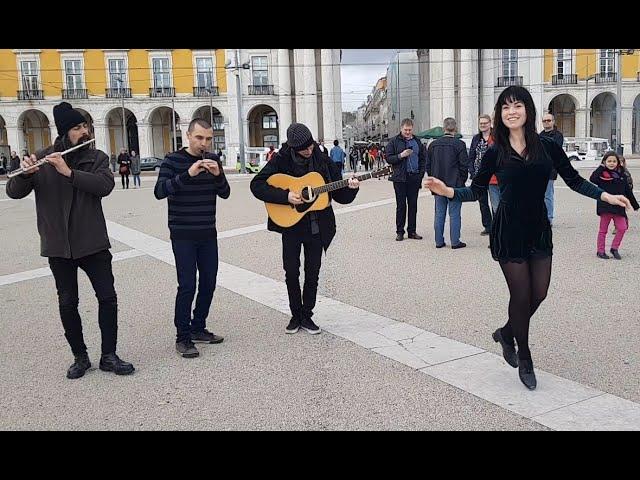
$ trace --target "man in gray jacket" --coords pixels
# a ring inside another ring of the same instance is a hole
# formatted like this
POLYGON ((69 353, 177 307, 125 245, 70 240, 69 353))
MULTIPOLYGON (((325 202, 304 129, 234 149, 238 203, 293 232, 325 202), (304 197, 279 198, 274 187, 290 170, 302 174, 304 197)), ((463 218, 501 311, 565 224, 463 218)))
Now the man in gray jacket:
POLYGON ((55 124, 59 135, 53 145, 20 162, 23 168, 34 164, 37 159, 46 158, 47 163, 10 179, 6 186, 7 195, 11 198, 18 199, 26 197, 31 191, 35 192, 37 223, 41 241, 41 255, 47 258, 56 283, 59 303, 59 310, 66 338, 76 359, 67 372, 67 378, 81 378, 91 366, 83 336, 80 316, 78 310, 78 286, 77 273, 78 267, 85 271, 91 282, 99 302, 98 319, 102 337, 100 369, 122 375, 134 373, 133 365, 123 361, 116 355, 117 331, 117 299, 112 271, 112 256, 109 251, 110 245, 100 199, 106 196, 114 189, 113 173, 109 170, 109 159, 104 152, 86 146, 62 156, 60 152, 91 139, 86 121, 83 115, 64 101, 53 109, 55 124))

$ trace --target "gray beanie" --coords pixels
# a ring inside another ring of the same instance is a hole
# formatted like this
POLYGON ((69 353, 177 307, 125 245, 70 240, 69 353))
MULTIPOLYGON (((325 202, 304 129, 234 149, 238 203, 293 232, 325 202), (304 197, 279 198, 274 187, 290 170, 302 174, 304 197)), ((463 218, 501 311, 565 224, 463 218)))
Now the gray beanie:
POLYGON ((287 130, 287 145, 295 151, 304 150, 310 146, 314 141, 311 131, 309 130, 307 126, 301 123, 292 123, 287 130))

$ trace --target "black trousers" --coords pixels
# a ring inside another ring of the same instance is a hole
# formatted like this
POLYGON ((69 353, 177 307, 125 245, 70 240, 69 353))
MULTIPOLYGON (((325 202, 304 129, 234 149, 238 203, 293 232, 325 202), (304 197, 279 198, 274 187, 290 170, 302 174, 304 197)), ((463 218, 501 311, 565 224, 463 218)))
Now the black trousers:
POLYGON ((407 173, 406 182, 394 182, 394 187, 396 198, 397 207, 396 212, 396 233, 401 234, 405 234, 405 223, 407 220, 407 233, 412 234, 416 232, 417 201, 422 177, 418 174, 413 174, 407 173), (407 209, 408 211, 408 221, 407 218, 407 209))
POLYGON ((282 236, 283 252, 283 264, 291 312, 293 317, 300 319, 304 316, 311 319, 315 305, 323 250, 320 235, 313 235, 309 232, 303 234, 296 232, 284 232, 282 236), (304 269, 305 277, 303 291, 301 295, 299 279, 300 273, 300 254, 304 246, 304 269))
POLYGON ((117 340, 117 298, 114 286, 114 278, 112 272, 112 256, 108 249, 77 259, 68 259, 56 257, 49 257, 49 264, 55 280, 58 296, 60 315, 67 340, 74 355, 79 355, 85 353, 87 349, 84 341, 81 320, 78 310, 78 286, 77 271, 79 266, 86 273, 92 285, 99 303, 98 320, 102 338, 101 350, 102 354, 115 353, 117 340))
POLYGON ((208 317, 216 285, 217 273, 219 264, 217 239, 199 240, 179 240, 173 239, 172 245, 176 266, 178 285, 175 306, 174 321, 177 331, 176 341, 180 342, 190 339, 191 333, 201 332, 205 330, 207 317, 208 317), (196 271, 198 276, 196 304, 192 314, 191 309, 196 291, 196 271))
POLYGON ((479 203, 483 227, 487 230, 490 230, 492 226, 492 212, 489 205, 488 193, 488 189, 485 189, 483 194, 481 194, 478 201, 479 203))

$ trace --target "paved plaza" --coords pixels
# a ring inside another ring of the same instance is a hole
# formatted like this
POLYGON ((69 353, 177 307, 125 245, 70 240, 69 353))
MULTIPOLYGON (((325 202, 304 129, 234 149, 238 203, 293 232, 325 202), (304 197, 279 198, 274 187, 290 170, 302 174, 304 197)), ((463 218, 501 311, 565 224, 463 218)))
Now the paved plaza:
MULTIPOLYGON (((0 430, 170 429, 269 430, 505 430, 640 429, 640 214, 629 213, 630 227, 620 250, 623 261, 596 259, 596 203, 569 190, 560 178, 556 183, 553 273, 548 297, 532 319, 530 342, 539 388, 529 392, 518 379, 518 372, 505 363, 491 333, 506 321, 508 291, 499 266, 491 257, 476 202, 462 205, 462 239, 469 247, 460 250, 436 249, 433 237, 433 197, 422 189, 418 206, 418 231, 425 239, 395 242, 395 201, 392 183, 385 179, 364 181, 354 204, 336 205, 337 235, 323 260, 315 319, 324 333, 286 335, 284 329, 290 318, 283 270, 280 235, 266 230, 266 208, 249 193, 250 175, 228 174, 232 194, 228 200, 218 200, 217 219, 220 268, 208 329, 226 338, 220 345, 199 345, 200 358, 185 359, 176 354, 173 312, 177 282, 167 223, 167 204, 153 196, 155 173, 144 174, 141 189, 122 190, 117 176, 115 189, 103 202, 112 248, 119 307, 119 355, 137 367, 134 375, 121 377, 97 370, 100 348, 96 298, 85 274, 80 272, 80 311, 93 368, 80 380, 66 380, 65 373, 72 360, 59 317, 55 285, 45 258, 41 257, 33 199, 9 200, 0 180, 0 350, 3 360, 0 370, 0 430)), ((640 160, 630 164, 639 196, 640 160)), ((595 167, 583 164, 580 173, 587 178, 595 167)))

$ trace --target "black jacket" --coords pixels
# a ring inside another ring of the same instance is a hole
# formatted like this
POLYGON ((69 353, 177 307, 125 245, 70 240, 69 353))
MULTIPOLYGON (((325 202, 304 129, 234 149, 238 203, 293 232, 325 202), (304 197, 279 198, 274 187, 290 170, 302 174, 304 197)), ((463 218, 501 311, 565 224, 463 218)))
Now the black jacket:
POLYGON ((15 157, 11 157, 9 163, 9 171, 12 171, 18 169, 20 166, 20 157, 16 156, 15 157))
MULTIPOLYGON (((273 174, 280 173, 300 177, 294 174, 294 164, 291 155, 291 149, 284 143, 281 148, 271 161, 267 163, 251 182, 250 187, 251 191, 256 198, 265 202, 288 205, 288 195, 289 191, 271 186, 267 183, 267 179, 273 174)), ((339 167, 326 155, 321 152, 316 144, 312 154, 310 171, 320 172, 326 183, 341 180, 342 176, 339 167)), ((335 216, 331 204, 323 210, 317 211, 319 228, 323 247, 326 251, 335 235, 336 229, 335 216)), ((330 199, 343 204, 351 203, 356 197, 358 189, 343 188, 329 193, 330 199)), ((307 227, 309 214, 305 216, 299 223, 291 227, 285 228, 278 226, 269 217, 268 222, 268 230, 281 233, 288 231, 298 231, 307 227)))
POLYGON ((468 156, 469 158, 469 173, 472 180, 478 172, 481 159, 476 159, 477 155, 476 149, 480 141, 483 137, 483 133, 479 133, 474 135, 471 142, 468 156), (478 164, 478 168, 476 168, 476 160, 477 160, 478 164))
POLYGON ((552 232, 544 200, 545 193, 551 168, 555 167, 565 182, 573 191, 597 200, 604 191, 581 177, 571 164, 565 152, 554 142, 546 137, 542 136, 537 154, 524 159, 509 146, 508 155, 503 155, 495 144, 488 149, 482 160, 480 168, 469 188, 458 188, 454 190, 454 199, 460 201, 476 201, 485 196, 492 175, 496 174, 500 191, 500 202, 494 216, 490 239, 491 252, 494 260, 522 262, 529 258, 533 250, 551 255, 553 249, 552 232))
POLYGON ((469 161, 465 142, 450 135, 446 135, 430 143, 427 152, 427 157, 426 168, 428 174, 441 180, 447 185, 455 188, 464 186, 468 176, 469 166, 469 161))
MULTIPOLYGON (((598 186, 608 193, 614 195, 623 195, 629 199, 634 210, 638 210, 640 208, 626 177, 622 171, 618 170, 619 178, 613 178, 610 171, 602 164, 591 174, 590 181, 598 186)), ((626 211, 624 207, 614 205, 598 200, 597 205, 597 214, 601 215, 605 213, 609 213, 626 217, 626 211)))
MULTIPOLYGON (((549 138, 551 139, 562 148, 564 143, 564 138, 561 132, 555 128, 548 132, 544 131, 540 132, 540 136, 549 138)), ((555 168, 553 168, 550 175, 550 180, 557 180, 558 174, 555 168)))
POLYGON ((117 163, 121 166, 125 166, 126 168, 126 173, 123 174, 125 175, 129 175, 130 171, 130 166, 131 162, 130 157, 127 153, 121 153, 118 157, 117 163))
MULTIPOLYGON (((114 179, 109 167, 109 158, 103 151, 85 148, 66 154, 65 159, 73 174, 68 178, 58 173, 52 165, 48 164, 41 166, 38 172, 28 176, 19 175, 8 180, 6 187, 7 196, 15 199, 24 198, 33 190, 35 194, 37 224, 41 242, 41 255, 45 257, 80 258, 93 254, 111 247, 108 236, 100 199, 110 194, 114 187, 114 179)), ((38 160, 55 151, 62 151, 67 148, 58 137, 53 145, 36 153, 38 160)))
MULTIPOLYGON (((390 181, 397 182, 406 182, 406 172, 408 157, 402 158, 398 155, 407 148, 407 141, 399 134, 389 141, 385 148, 386 162, 393 166, 393 171, 389 178, 390 181)), ((418 155, 418 165, 420 178, 424 175, 426 168, 427 155, 425 146, 418 137, 413 137, 419 145, 420 149, 418 155)))

